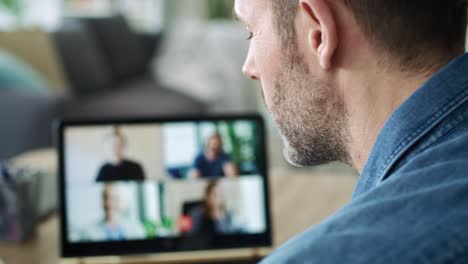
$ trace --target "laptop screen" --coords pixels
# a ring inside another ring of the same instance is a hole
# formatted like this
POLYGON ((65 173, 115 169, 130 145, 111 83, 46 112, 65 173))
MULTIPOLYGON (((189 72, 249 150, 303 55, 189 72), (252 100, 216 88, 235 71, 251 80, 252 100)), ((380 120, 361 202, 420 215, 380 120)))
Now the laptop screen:
POLYGON ((61 122, 59 142, 61 177, 62 252, 65 257, 112 255, 220 249, 271 246, 271 238, 263 122, 259 116, 244 116, 242 117, 194 118, 163 120, 131 120, 123 121, 61 122))

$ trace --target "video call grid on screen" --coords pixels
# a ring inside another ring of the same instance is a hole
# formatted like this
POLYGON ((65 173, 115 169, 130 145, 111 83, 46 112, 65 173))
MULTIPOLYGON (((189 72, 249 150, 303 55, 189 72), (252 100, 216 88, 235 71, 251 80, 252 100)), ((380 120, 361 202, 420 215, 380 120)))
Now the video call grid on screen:
POLYGON ((251 118, 146 122, 104 122, 61 125, 61 147, 64 203, 63 210, 64 220, 62 241, 66 244, 83 245, 101 243, 113 244, 134 241, 166 241, 165 251, 177 250, 212 249, 218 246, 216 242, 224 241, 224 246, 233 245, 242 246, 240 241, 257 238, 249 241, 271 241, 265 164, 264 129, 260 118, 251 118))

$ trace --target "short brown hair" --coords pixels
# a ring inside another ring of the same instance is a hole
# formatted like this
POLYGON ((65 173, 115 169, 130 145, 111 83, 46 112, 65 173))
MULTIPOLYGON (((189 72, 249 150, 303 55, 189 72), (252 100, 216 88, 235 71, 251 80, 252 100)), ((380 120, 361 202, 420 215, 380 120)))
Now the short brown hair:
MULTIPOLYGON (((352 13, 367 38, 375 49, 398 59, 400 65, 406 68, 418 69, 432 67, 429 65, 444 63, 465 50, 467 19, 467 0, 342 0, 352 13)), ((276 18, 275 24, 281 37, 286 42, 296 38, 296 33, 294 27, 294 20, 298 7, 298 0, 272 0, 273 8, 276 18)))

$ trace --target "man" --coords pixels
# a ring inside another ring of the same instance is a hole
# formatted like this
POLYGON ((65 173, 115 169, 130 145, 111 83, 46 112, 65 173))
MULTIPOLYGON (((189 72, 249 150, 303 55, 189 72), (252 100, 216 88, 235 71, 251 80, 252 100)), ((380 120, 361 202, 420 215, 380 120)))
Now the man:
POLYGON ((291 163, 301 166, 308 166, 338 161, 352 165, 360 174, 353 198, 350 203, 319 225, 294 238, 266 259, 267 263, 468 263, 468 139, 468 55, 464 55, 466 27, 467 0, 461 0, 236 0, 235 11, 238 18, 245 23, 250 33, 250 47, 243 70, 244 74, 253 79, 261 81, 265 102, 284 139, 284 154, 291 163))
POLYGON ((191 178, 206 178, 210 179, 227 176, 229 177, 233 177, 238 175, 238 171, 237 167, 231 160, 230 156, 224 152, 223 145, 221 137, 219 133, 214 133, 208 138, 205 149, 202 153, 198 154, 195 159, 193 167, 195 167, 191 171, 191 178))
POLYGON ((99 182, 122 181, 143 181, 145 178, 145 174, 143 169, 141 165, 134 161, 129 160, 125 156, 126 140, 119 127, 115 127, 112 132, 111 138, 112 156, 112 161, 104 164, 100 169, 97 176, 96 181, 99 182))
POLYGON ((85 241, 111 241, 132 240, 145 239, 145 232, 141 224, 136 221, 130 221, 124 217, 123 218, 122 212, 125 206, 120 188, 115 185, 107 184, 103 186, 102 195, 102 207, 104 215, 104 219, 96 224, 87 228, 80 233, 80 240, 85 241))

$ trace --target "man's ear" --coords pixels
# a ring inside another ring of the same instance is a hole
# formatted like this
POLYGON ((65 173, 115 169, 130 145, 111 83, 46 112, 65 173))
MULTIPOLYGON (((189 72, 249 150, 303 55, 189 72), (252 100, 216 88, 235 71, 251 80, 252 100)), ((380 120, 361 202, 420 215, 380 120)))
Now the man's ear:
POLYGON ((337 28, 334 16, 327 0, 300 0, 300 11, 305 13, 306 24, 308 28, 306 29, 309 47, 317 57, 321 66, 325 70, 329 70, 332 66, 332 58, 338 46, 337 28))

